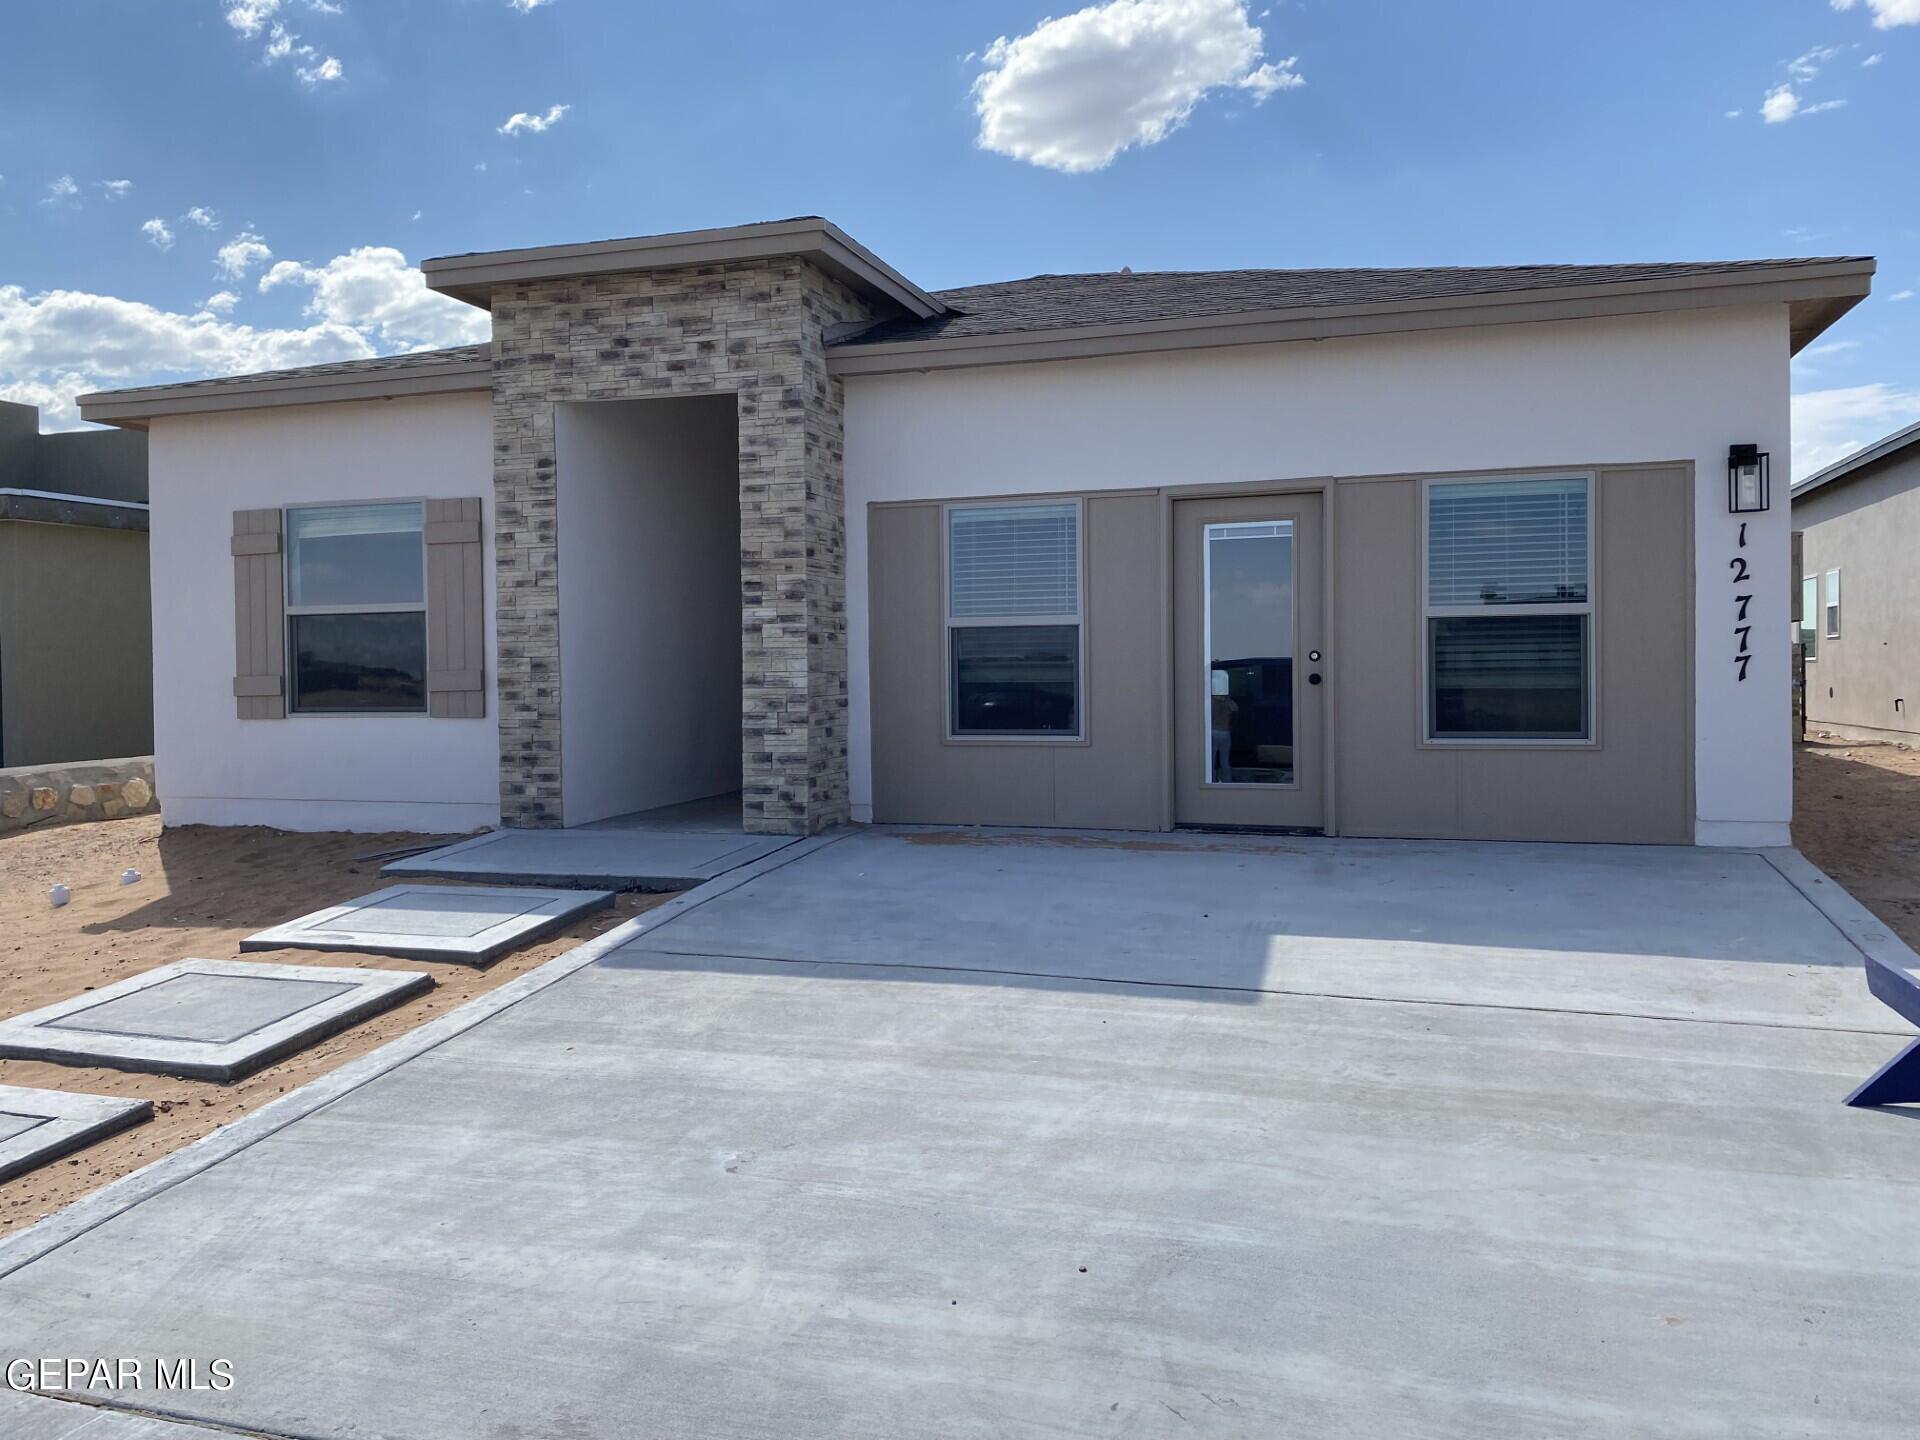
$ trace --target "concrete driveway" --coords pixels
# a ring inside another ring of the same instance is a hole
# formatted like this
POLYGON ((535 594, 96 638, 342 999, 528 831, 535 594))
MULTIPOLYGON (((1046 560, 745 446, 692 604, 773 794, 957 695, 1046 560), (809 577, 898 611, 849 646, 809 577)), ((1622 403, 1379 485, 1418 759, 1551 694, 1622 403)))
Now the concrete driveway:
MULTIPOLYGON (((1753 853, 1251 839, 863 832, 771 856, 587 965, 321 1104, 296 1098, 210 1165, 202 1156, 1 1249, 0 1355, 230 1360, 231 1389, 91 1396, 279 1437, 1417 1436, 1904 1437, 1920 1409, 1920 1130, 1904 1115, 1844 1110, 1839 1098, 1900 1044, 1901 1025, 1866 997, 1844 897, 1817 909, 1818 875, 1753 853)), ((57 1435, 102 1413, 65 1400, 0 1407, 0 1432, 57 1435)))

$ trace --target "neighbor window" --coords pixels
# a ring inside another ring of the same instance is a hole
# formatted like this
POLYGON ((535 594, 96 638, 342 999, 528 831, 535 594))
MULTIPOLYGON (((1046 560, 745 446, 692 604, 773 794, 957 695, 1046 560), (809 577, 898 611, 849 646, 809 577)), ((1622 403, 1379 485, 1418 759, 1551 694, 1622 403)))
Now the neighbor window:
POLYGON ((1584 740, 1592 737, 1591 659, 1593 611, 1590 579, 1591 495, 1587 477, 1430 483, 1427 490, 1426 623, 1429 739, 1440 740, 1584 740))
POLYGON ((1804 577, 1801 583, 1801 611, 1799 623, 1799 633, 1804 659, 1811 661, 1817 659, 1818 644, 1819 592, 1819 577, 1804 577))
POLYGON ((950 734, 958 736, 1075 738, 1081 733, 1080 505, 1076 502, 958 506, 947 510, 947 632, 950 734))
POLYGON ((291 709, 297 712, 424 712, 426 708, 425 556, 422 503, 416 501, 296 508, 287 510, 287 612, 289 633, 291 709))
POLYGON ((1825 572, 1824 633, 1827 638, 1838 638, 1841 632, 1841 606, 1840 571, 1835 569, 1825 572))

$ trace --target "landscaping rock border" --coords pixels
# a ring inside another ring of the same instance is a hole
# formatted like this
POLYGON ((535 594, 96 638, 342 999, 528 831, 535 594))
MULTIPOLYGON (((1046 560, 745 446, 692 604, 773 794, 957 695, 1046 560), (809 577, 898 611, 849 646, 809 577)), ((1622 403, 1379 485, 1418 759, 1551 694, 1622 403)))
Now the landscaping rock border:
POLYGON ((152 756, 0 769, 0 834, 45 825, 110 819, 159 811, 152 756))

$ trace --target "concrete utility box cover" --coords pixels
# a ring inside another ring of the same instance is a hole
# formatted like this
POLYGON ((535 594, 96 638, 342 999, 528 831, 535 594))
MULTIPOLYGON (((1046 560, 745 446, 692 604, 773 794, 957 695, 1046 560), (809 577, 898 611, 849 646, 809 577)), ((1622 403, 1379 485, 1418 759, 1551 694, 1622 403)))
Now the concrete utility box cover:
POLYGON ((239 948, 247 952, 284 948, 363 952, 406 958, 484 964, 507 952, 538 940, 585 914, 611 905, 613 892, 513 888, 400 885, 385 889, 289 922, 246 938, 239 948))
POLYGON ((190 959, 170 964, 36 1011, 0 1021, 0 1058, 23 1058, 230 1081, 284 1057, 432 986, 432 978, 423 972, 301 966, 190 959))
POLYGON ((146 1121, 153 1112, 150 1100, 127 1099, 0 1085, 0 1184, 118 1131, 146 1121))
POLYGON ((489 833, 427 854, 386 864, 381 873, 394 877, 431 876, 472 881, 661 892, 687 889, 795 843, 798 837, 603 829, 512 830, 489 833))

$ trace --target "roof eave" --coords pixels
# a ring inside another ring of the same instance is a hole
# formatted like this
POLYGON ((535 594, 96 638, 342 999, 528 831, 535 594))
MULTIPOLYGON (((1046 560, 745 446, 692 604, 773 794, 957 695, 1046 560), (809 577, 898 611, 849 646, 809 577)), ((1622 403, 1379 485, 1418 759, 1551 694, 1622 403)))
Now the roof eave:
POLYGON ((720 228, 618 240, 499 251, 428 259, 421 267, 430 288, 483 309, 490 309, 493 288, 502 284, 792 256, 808 259, 856 290, 889 302, 918 319, 946 313, 947 307, 830 222, 811 218, 785 222, 720 228))
POLYGON ((211 386, 190 384, 91 393, 77 397, 83 421, 144 430, 151 419, 169 416, 486 390, 491 386, 491 361, 484 357, 396 371, 371 371, 319 376, 286 376, 211 386))
POLYGON ((1797 353, 1868 294, 1875 265, 1871 259, 1815 263, 1802 268, 1688 277, 1358 305, 1313 307, 953 338, 843 345, 829 351, 829 373, 849 376, 1348 337, 1439 329, 1632 315, 1751 304, 1786 303, 1790 311, 1790 352, 1797 353))
POLYGON ((1790 503, 1796 502, 1816 491, 1860 473, 1880 461, 1892 458, 1909 448, 1920 444, 1920 421, 1892 433, 1858 450, 1793 486, 1790 492, 1790 503))

